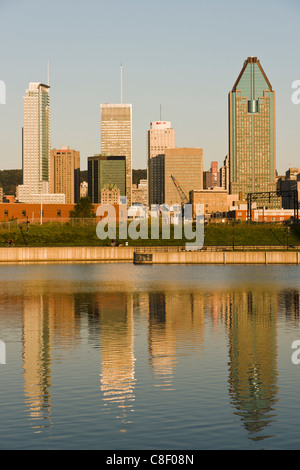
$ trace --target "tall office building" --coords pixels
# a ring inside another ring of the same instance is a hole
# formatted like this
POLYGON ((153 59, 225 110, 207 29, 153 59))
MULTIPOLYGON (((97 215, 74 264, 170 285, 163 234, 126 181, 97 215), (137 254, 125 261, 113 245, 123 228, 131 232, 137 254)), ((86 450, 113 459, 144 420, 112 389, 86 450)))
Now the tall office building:
POLYGON ((63 147, 60 149, 52 149, 50 155, 50 189, 51 193, 61 193, 65 194, 65 203, 70 204, 77 203, 80 198, 80 152, 69 148, 70 147, 63 147))
POLYGON ((157 197, 157 187, 156 183, 153 179, 153 172, 150 171, 150 160, 154 157, 164 154, 165 149, 174 148, 175 146, 175 130, 171 126, 171 122, 167 121, 155 121, 150 123, 150 128, 147 132, 147 161, 148 183, 148 201, 149 205, 156 203, 157 197))
POLYGON ((128 206, 130 206, 132 202, 132 104, 101 104, 101 155, 112 156, 120 155, 125 156, 126 164, 126 193, 128 206))
MULTIPOLYGON (((38 195, 46 195, 49 200, 49 190, 50 168, 50 113, 49 86, 38 82, 30 83, 23 99, 23 119, 22 142, 23 185, 17 186, 17 197, 18 201, 28 203, 32 202, 32 196, 36 199, 38 195)), ((53 202, 64 203, 66 198, 61 194, 53 195, 53 202)))
POLYGON ((229 95, 229 145, 230 167, 230 193, 240 194, 244 200, 249 192, 276 191, 276 171, 275 160, 276 152, 275 129, 275 93, 257 57, 248 57, 229 95))
POLYGON ((102 190, 111 187, 119 190, 120 197, 127 195, 126 186, 127 182, 126 173, 126 156, 110 156, 96 155, 92 157, 88 157, 88 195, 92 203, 104 203, 101 199, 101 194, 102 190))
POLYGON ((175 148, 173 149, 165 149, 164 155, 159 155, 150 159, 150 174, 155 184, 153 188, 154 204, 166 204, 170 205, 177 204, 181 204, 181 198, 177 188, 170 176, 173 176, 181 188, 188 201, 190 191, 203 189, 203 148, 175 148))

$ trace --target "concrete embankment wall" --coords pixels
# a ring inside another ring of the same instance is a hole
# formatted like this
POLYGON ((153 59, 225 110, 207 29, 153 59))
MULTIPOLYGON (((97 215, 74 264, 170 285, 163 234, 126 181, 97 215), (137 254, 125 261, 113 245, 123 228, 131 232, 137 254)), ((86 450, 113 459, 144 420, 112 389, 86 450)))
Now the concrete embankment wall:
POLYGON ((4 247, 0 249, 0 263, 37 262, 101 262, 111 261, 126 262, 133 262, 133 258, 134 248, 128 247, 4 247))
POLYGON ((285 251, 246 251, 187 252, 167 252, 139 253, 134 255, 134 247, 4 247, 0 249, 0 264, 16 263, 61 262, 134 262, 137 264, 296 264, 300 264, 300 256, 299 252, 285 251))
POLYGON ((135 259, 135 264, 300 264, 300 256, 298 252, 270 252, 261 251, 237 252, 239 251, 231 252, 222 251, 218 252, 155 252, 151 254, 144 255, 139 254, 135 259))

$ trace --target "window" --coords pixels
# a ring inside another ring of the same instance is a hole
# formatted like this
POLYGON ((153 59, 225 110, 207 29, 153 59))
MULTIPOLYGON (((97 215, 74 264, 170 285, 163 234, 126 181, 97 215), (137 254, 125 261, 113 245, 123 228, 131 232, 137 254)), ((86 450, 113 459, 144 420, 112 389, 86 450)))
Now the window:
POLYGON ((57 217, 61 217, 61 210, 57 210, 57 217))
POLYGON ((26 210, 22 210, 22 217, 26 217, 26 210))
POLYGON ((5 210, 4 212, 4 216, 7 217, 8 217, 8 210, 5 210))

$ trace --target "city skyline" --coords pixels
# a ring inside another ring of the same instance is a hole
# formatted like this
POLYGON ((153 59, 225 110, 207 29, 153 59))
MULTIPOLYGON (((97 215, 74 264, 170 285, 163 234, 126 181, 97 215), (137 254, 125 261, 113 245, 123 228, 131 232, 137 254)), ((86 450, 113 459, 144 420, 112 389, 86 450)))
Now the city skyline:
POLYGON ((0 286, 1 450, 99 450, 101 464, 146 468, 153 465, 200 465, 201 450, 293 450, 300 447, 297 390, 300 362, 300 67, 298 59, 300 0, 150 0, 51 0, 0 0, 0 286))
MULTIPOLYGON (((147 168, 146 132, 150 122, 160 118, 160 105, 163 120, 170 120, 176 132, 176 146, 201 146, 204 151, 204 168, 208 168, 211 161, 222 162, 228 152, 228 115, 227 96, 245 58, 256 55, 264 65, 276 93, 277 137, 277 169, 280 175, 290 166, 297 166, 297 151, 300 141, 298 130, 300 118, 300 107, 292 103, 292 82, 300 77, 295 53, 298 5, 294 2, 254 2, 251 7, 257 18, 255 24, 256 36, 244 35, 244 18, 250 11, 250 6, 242 5, 236 10, 237 2, 231 1, 224 6, 218 0, 206 6, 203 2, 190 1, 185 7, 177 2, 172 2, 172 21, 168 22, 168 1, 161 5, 155 27, 161 27, 159 36, 148 28, 151 23, 138 23, 145 13, 144 6, 132 0, 132 16, 129 20, 129 34, 125 37, 122 12, 125 16, 124 6, 115 0, 110 7, 101 2, 88 1, 89 27, 84 25, 83 2, 77 2, 76 7, 68 11, 69 4, 68 0, 58 9, 55 1, 45 21, 54 21, 55 27, 60 28, 65 18, 73 19, 86 38, 79 43, 79 38, 63 36, 48 38, 42 34, 39 9, 33 9, 28 26, 37 26, 34 34, 26 24, 26 33, 21 21, 24 6, 18 2, 18 10, 12 5, 2 2, 0 8, 4 24, 0 37, 10 38, 3 53, 1 79, 5 82, 7 94, 6 105, 0 106, 0 125, 3 130, 0 145, 0 153, 10 158, 2 157, 1 168, 21 168, 21 115, 20 104, 24 89, 30 81, 47 82, 47 61, 50 60, 52 138, 51 147, 56 148, 66 145, 81 151, 81 168, 86 170, 87 156, 100 152, 99 139, 100 103, 120 103, 120 62, 123 62, 123 102, 133 103, 133 168, 147 168), (103 40, 107 31, 105 23, 101 32, 92 28, 100 13, 109 18, 115 7, 119 8, 116 23, 115 37, 108 42, 103 40), (35 34, 40 34, 40 42, 33 51, 31 47, 35 34), (272 19, 266 19, 266 13, 272 4, 272 19), (185 23, 177 35, 182 19, 188 21, 189 29, 185 23), (14 15, 14 25, 12 30, 7 27, 14 15), (223 42, 214 39, 216 32, 223 42), (154 55, 150 53, 158 40, 154 55), (195 26, 201 17, 201 27, 195 26), (281 27, 289 22, 291 28, 281 27), (216 6, 220 15, 214 15, 216 6), (64 118, 67 109, 69 119, 64 118), (277 35, 280 28, 282 35, 277 35)), ((33 7, 38 3, 34 0, 25 3, 33 7)))

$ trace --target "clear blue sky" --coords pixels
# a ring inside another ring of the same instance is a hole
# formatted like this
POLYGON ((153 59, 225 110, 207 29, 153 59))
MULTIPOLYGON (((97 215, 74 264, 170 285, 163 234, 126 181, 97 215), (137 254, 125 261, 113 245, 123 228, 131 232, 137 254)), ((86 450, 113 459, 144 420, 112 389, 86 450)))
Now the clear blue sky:
POLYGON ((0 169, 21 168, 22 97, 30 81, 47 81, 47 60, 50 59, 51 109, 51 129, 52 147, 67 145, 81 151, 81 168, 85 170, 87 157, 100 152, 100 103, 120 101, 120 63, 123 62, 123 102, 133 103, 133 168, 146 168, 146 134, 150 121, 159 119, 160 105, 162 105, 162 119, 171 121, 176 133, 176 145, 204 147, 204 169, 209 169, 211 160, 216 160, 221 164, 228 150, 228 95, 248 55, 258 57, 276 93, 277 147, 277 169, 281 175, 289 166, 300 166, 300 105, 291 104, 292 82, 300 79, 300 6, 298 0, 253 0, 248 2, 233 0, 154 0, 150 1, 134 0, 0 0, 0 79, 5 81, 7 89, 7 105, 0 105, 0 169))

